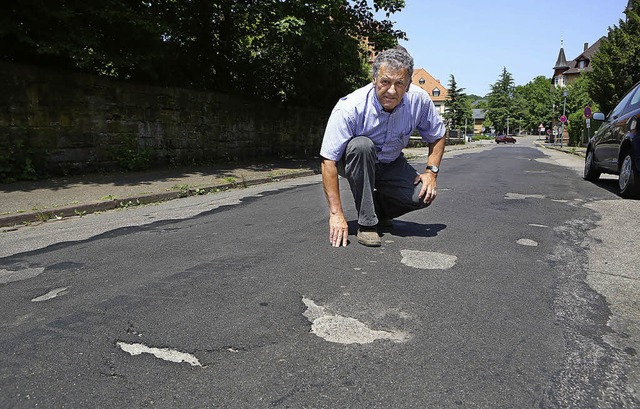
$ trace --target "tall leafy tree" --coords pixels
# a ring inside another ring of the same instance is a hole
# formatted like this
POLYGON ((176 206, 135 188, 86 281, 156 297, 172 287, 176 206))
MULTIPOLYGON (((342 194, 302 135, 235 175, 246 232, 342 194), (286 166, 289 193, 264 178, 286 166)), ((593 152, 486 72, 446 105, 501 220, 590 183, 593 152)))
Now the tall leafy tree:
POLYGON ((454 75, 452 73, 450 76, 447 98, 445 105, 445 109, 444 118, 447 125, 450 129, 461 129, 465 124, 465 120, 472 124, 472 113, 469 100, 464 92, 464 88, 458 88, 454 75))
POLYGON ((117 0, 92 1, 74 0, 25 0, 18 2, 3 2, 0 6, 0 58, 5 60, 68 68, 76 68, 120 78, 153 77, 155 73, 147 69, 158 61, 162 53, 167 51, 161 37, 163 28, 153 2, 124 2, 117 0))
POLYGON ((624 95, 636 82, 640 81, 640 0, 631 0, 629 8, 625 11, 626 17, 625 21, 620 20, 619 25, 608 28, 608 36, 602 40, 600 47, 591 60, 593 70, 587 74, 587 89, 592 98, 598 103, 603 111, 608 112, 621 100, 624 95))
POLYGON ((514 110, 515 112, 515 88, 512 73, 511 75, 504 66, 499 78, 495 83, 491 85, 491 90, 487 99, 487 105, 486 116, 494 128, 499 132, 506 132, 507 128, 507 122, 509 121, 510 129, 514 129, 511 126, 511 118, 515 119, 514 110))
POLYGON ((367 81, 370 52, 394 46, 406 34, 395 29, 388 17, 404 8, 404 0, 148 0, 141 2, 126 2, 119 0, 25 0, 0 3, 0 58, 5 60, 77 69, 124 79, 133 79, 163 85, 185 86, 251 96, 272 101, 311 105, 331 105, 342 95, 367 81), (385 18, 376 18, 380 11, 385 18))
POLYGON ((523 128, 533 133, 537 133, 537 129, 540 124, 547 127, 552 119, 553 96, 552 89, 551 80, 543 76, 538 76, 525 85, 516 87, 515 93, 522 105, 520 118, 523 128))

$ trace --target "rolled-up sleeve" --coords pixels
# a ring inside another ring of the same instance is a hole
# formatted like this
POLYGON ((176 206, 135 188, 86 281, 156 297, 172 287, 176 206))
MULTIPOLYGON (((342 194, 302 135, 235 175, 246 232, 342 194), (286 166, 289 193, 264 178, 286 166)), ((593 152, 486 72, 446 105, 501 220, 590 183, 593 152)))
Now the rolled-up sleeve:
POLYGON ((352 116, 338 105, 334 109, 331 114, 326 127, 321 148, 320 154, 323 158, 335 161, 339 161, 342 157, 349 141, 355 134, 355 122, 352 116))

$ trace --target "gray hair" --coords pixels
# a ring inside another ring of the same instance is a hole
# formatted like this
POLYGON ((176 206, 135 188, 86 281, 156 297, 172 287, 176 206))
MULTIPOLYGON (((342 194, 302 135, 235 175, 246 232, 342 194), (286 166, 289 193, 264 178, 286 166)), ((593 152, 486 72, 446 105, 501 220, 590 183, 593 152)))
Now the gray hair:
POLYGON ((398 46, 398 48, 388 49, 381 52, 374 60, 372 68, 372 74, 373 78, 377 78, 380 67, 384 64, 393 69, 406 69, 410 80, 412 79, 414 61, 404 47, 398 46))

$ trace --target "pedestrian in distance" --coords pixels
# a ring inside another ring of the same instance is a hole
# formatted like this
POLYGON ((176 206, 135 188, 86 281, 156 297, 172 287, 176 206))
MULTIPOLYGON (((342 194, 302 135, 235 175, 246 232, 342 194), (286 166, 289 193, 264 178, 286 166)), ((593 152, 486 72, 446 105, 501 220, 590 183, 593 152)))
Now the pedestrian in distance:
POLYGON ((378 228, 390 225, 393 218, 429 206, 436 197, 436 181, 445 146, 445 126, 427 92, 416 86, 410 87, 413 70, 413 59, 403 47, 382 51, 373 62, 371 83, 340 99, 334 108, 328 121, 321 148, 323 186, 329 209, 329 240, 333 247, 346 246, 348 241, 348 225, 344 215, 340 196, 338 174, 348 180, 358 214, 357 241, 366 246, 376 247, 382 245, 378 228), (409 142, 410 135, 416 130, 429 147, 428 163, 424 172, 419 174, 407 161, 402 152, 409 142))

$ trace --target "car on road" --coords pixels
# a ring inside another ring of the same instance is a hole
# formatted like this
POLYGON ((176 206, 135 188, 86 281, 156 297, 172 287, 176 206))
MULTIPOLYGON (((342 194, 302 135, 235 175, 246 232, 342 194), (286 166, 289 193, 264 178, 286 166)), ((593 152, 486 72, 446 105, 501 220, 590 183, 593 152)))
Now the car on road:
POLYGON ((495 138, 495 142, 498 144, 503 143, 511 143, 515 144, 516 143, 516 139, 511 136, 507 135, 500 135, 495 138))
POLYGON ((592 182, 598 180, 602 173, 619 175, 618 182, 620 196, 627 198, 640 198, 640 138, 637 133, 640 120, 640 82, 629 90, 608 116, 598 112, 593 114, 592 119, 604 122, 589 141, 586 151, 583 178, 592 182))

